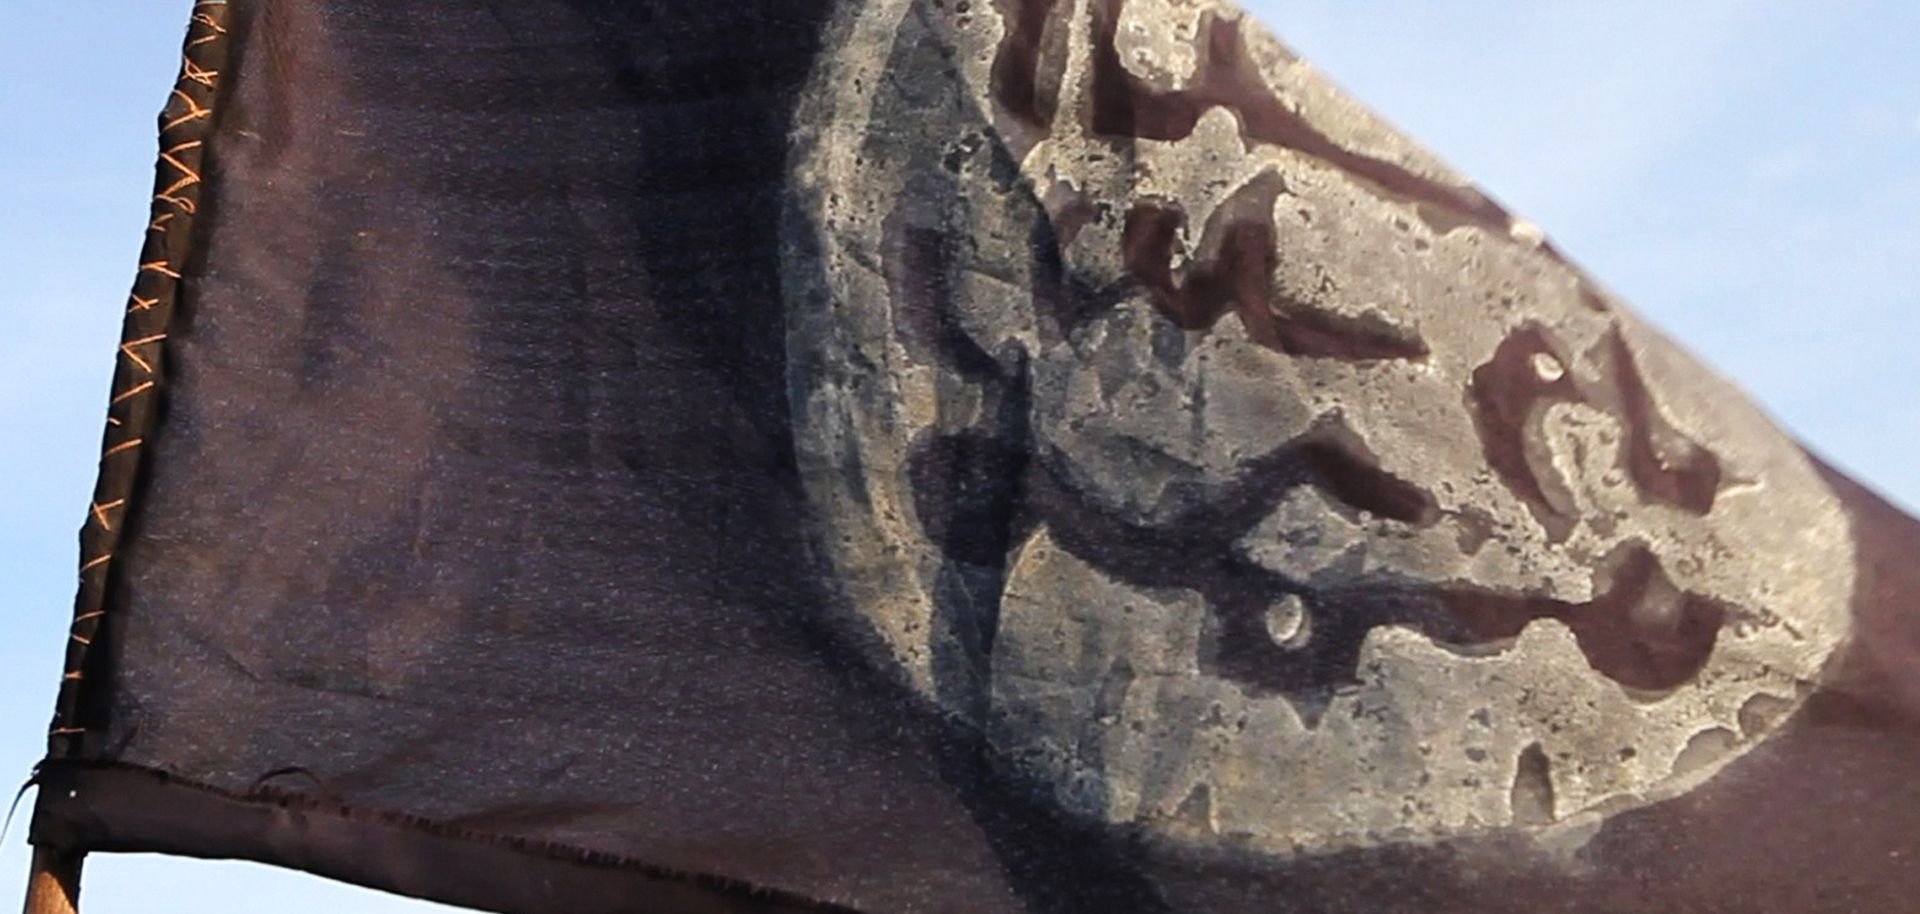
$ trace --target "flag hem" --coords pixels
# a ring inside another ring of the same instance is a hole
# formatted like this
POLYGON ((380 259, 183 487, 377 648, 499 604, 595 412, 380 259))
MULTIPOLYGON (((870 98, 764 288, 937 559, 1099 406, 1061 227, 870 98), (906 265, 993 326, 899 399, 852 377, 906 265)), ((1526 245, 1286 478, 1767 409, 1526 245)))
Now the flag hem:
POLYGON ((710 914, 855 914, 854 909, 714 875, 691 873, 565 844, 534 841, 455 827, 421 817, 361 808, 267 787, 241 795, 174 777, 163 771, 128 764, 50 760, 42 765, 29 839, 36 846, 83 852, 146 852, 212 859, 237 859, 289 868, 374 889, 505 914, 710 914))

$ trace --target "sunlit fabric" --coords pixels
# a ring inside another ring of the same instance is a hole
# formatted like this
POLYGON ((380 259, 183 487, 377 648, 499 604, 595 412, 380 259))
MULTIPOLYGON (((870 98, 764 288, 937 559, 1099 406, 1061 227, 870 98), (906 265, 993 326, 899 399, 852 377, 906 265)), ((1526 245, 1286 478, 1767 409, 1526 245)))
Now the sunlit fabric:
POLYGON ((1920 526, 1809 456, 1734 389, 1637 317, 1528 224, 1345 96, 1242 13, 1210 0, 753 0, 745 2, 210 0, 193 6, 180 84, 163 115, 154 216, 129 308, 82 555, 80 599, 32 839, 66 849, 248 858, 455 904, 526 914, 656 911, 1063 912, 1831 912, 1900 910, 1920 894, 1920 526))

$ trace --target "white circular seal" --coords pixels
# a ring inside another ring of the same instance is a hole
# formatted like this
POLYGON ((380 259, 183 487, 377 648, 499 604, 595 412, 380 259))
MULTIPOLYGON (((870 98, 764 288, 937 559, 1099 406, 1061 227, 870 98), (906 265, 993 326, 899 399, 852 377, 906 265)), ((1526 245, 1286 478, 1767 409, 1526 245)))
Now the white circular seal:
POLYGON ((1626 312, 1520 221, 1339 92, 1230 6, 1205 0, 869 0, 847 4, 801 106, 786 223, 790 375, 797 448, 822 551, 905 682, 987 732, 994 747, 1083 817, 1141 826, 1172 840, 1286 854, 1522 828, 1548 833, 1690 789, 1759 741, 1799 702, 1848 630, 1855 548, 1839 503, 1798 448, 1736 390, 1626 312))

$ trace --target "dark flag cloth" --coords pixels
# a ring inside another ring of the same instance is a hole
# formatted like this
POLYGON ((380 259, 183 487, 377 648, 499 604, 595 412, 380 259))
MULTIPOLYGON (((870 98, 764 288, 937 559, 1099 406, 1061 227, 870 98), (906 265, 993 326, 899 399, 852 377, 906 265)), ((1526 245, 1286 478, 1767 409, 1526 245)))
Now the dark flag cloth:
POLYGON ((154 218, 127 313, 96 494, 83 532, 80 601, 31 837, 45 847, 254 859, 401 893, 505 912, 1367 912, 1894 912, 1920 901, 1920 526, 1804 453, 1736 392, 1617 303, 1526 224, 1342 94, 1242 14, 1214 0, 206 0, 194 6, 181 79, 163 114, 154 218))

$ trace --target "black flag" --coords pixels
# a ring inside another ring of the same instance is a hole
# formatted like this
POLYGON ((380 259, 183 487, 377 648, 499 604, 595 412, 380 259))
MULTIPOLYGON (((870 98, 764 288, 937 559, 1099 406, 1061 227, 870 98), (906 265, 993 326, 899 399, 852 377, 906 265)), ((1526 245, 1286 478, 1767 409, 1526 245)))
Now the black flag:
POLYGON ((145 851, 258 860, 421 897, 505 912, 857 911, 1076 912, 1897 911, 1920 896, 1920 526, 1805 453, 1744 398, 1618 303, 1527 224, 1332 87, 1241 13, 1213 0, 517 0, 201 0, 162 126, 153 218, 127 313, 96 490, 81 539, 81 589, 32 839, 58 852, 145 851))

